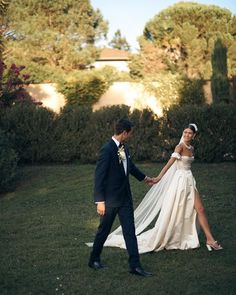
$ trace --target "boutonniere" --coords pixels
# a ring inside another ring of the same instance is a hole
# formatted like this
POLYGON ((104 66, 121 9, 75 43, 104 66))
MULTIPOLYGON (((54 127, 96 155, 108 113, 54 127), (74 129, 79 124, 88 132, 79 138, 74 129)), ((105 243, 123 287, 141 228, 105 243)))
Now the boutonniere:
POLYGON ((124 145, 122 145, 122 146, 118 148, 118 152, 117 152, 119 159, 119 163, 120 163, 126 159, 125 150, 124 149, 124 145))

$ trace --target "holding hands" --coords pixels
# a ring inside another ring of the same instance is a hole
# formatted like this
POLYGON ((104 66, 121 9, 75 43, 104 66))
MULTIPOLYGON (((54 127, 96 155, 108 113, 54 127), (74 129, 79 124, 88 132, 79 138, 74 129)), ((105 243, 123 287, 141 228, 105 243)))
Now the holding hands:
POLYGON ((153 178, 147 176, 144 178, 144 182, 149 185, 153 185, 153 178))
POLYGON ((158 182, 162 179, 160 178, 162 177, 158 176, 154 178, 153 179, 153 184, 159 183, 158 182))
POLYGON ((159 177, 151 177, 153 178, 146 176, 144 180, 145 183, 149 185, 151 185, 155 184, 160 181, 161 178, 159 177))
MULTIPOLYGON (((147 175, 144 179, 144 181, 147 185, 151 185, 150 186, 155 184, 160 181, 161 177, 157 176, 158 177, 148 177, 147 175)), ((106 209, 105 202, 97 202, 97 211, 98 215, 102 216, 105 215, 105 214, 106 209)))

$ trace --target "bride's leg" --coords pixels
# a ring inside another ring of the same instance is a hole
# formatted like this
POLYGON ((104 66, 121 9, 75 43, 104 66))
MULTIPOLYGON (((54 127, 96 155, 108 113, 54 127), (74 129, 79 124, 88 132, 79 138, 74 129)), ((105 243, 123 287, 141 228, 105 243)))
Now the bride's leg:
POLYGON ((202 229, 203 230, 206 237, 206 242, 210 244, 215 242, 215 240, 213 236, 212 235, 209 225, 208 220, 206 215, 205 210, 203 206, 201 198, 198 192, 198 191, 195 190, 195 198, 194 205, 196 212, 197 210, 198 218, 199 222, 202 229))

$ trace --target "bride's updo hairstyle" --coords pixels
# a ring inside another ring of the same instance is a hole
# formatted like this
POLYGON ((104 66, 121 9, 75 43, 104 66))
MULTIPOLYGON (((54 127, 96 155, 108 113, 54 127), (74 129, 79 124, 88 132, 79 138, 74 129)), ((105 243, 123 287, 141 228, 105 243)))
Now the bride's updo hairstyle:
POLYGON ((186 125, 184 129, 187 129, 188 128, 192 130, 194 134, 198 131, 197 125, 193 123, 188 124, 187 127, 186 125))

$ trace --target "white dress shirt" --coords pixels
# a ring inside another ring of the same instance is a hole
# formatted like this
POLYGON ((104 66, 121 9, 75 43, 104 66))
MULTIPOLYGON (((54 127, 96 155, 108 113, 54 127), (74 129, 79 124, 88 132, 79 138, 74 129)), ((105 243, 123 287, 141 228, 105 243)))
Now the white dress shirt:
MULTIPOLYGON (((127 176, 127 162, 126 153, 125 155, 125 159, 123 160, 122 161, 125 173, 127 176)), ((115 137, 112 137, 112 139, 116 144, 118 148, 120 144, 120 142, 118 140, 117 141, 115 137)))

